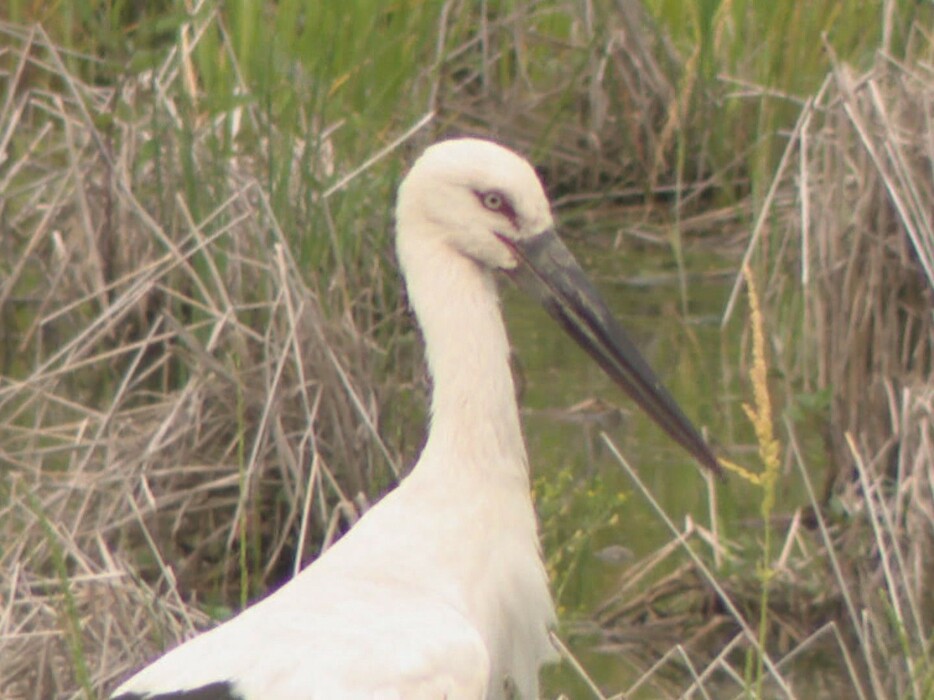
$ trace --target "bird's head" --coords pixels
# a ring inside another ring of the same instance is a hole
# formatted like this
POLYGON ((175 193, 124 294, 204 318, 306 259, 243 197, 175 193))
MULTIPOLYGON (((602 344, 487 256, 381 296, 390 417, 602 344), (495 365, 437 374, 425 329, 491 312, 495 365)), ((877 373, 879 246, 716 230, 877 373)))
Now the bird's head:
POLYGON ((483 266, 491 269, 512 270, 519 264, 511 243, 532 237, 553 228, 553 221, 549 203, 537 174, 528 162, 513 152, 492 142, 473 138, 463 138, 440 142, 428 148, 415 163, 400 187, 397 206, 397 217, 400 252, 411 245, 420 247, 430 243, 440 243, 449 246, 483 266))

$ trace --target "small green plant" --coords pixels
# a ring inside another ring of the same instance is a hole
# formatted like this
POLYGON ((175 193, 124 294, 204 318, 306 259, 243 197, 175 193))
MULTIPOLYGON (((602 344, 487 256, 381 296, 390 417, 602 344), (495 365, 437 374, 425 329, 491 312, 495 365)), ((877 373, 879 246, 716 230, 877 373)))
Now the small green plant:
POLYGON ((588 583, 587 566, 594 561, 593 553, 598 547, 599 540, 615 529, 619 522, 622 504, 626 501, 626 495, 605 486, 599 476, 581 480, 570 468, 564 468, 555 475, 537 479, 534 485, 536 508, 541 518, 542 542, 546 557, 546 567, 553 584, 555 600, 560 612, 564 612, 568 605, 577 606, 586 604, 588 583))

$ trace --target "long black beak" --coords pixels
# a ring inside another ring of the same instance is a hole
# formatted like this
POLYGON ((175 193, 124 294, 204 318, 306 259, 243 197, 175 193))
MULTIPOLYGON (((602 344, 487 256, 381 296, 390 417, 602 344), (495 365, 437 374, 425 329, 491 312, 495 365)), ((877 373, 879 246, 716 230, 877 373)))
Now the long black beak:
POLYGON ((515 252, 521 263, 512 274, 520 285, 537 296, 545 308, 600 366, 665 432, 689 452, 703 466, 720 476, 721 469, 711 449, 662 384, 610 311, 571 253, 552 229, 519 241, 499 236, 515 252))

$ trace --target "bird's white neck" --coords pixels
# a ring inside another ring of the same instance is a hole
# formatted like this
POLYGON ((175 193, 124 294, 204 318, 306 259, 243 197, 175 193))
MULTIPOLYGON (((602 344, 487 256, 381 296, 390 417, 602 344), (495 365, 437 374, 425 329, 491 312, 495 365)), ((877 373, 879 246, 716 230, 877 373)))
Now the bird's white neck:
POLYGON ((528 470, 509 360, 509 346, 492 273, 441 242, 429 249, 422 245, 415 255, 407 255, 402 244, 400 249, 410 300, 423 331, 429 369, 433 382, 430 433, 418 468, 513 471, 505 476, 521 479, 527 485, 528 470))

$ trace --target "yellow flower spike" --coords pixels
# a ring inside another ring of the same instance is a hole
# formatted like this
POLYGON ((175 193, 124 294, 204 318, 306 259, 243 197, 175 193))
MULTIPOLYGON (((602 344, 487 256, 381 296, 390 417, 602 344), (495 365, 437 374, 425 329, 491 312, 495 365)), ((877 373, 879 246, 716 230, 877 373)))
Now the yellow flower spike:
POLYGON ((753 362, 750 371, 755 407, 744 405, 743 407, 754 427, 759 448, 759 453, 763 463, 763 469, 759 483, 766 487, 766 498, 763 503, 763 515, 766 516, 774 502, 774 493, 771 487, 777 479, 780 463, 779 455, 780 449, 773 431, 772 410, 767 378, 768 371, 765 355, 764 325, 756 285, 748 265, 743 270, 747 282, 753 340, 753 362))
MULTIPOLYGON (((763 494, 760 509, 763 520, 762 556, 756 567, 757 576, 761 582, 759 633, 759 650, 765 648, 769 624, 768 611, 770 584, 776 573, 771 564, 772 530, 770 519, 775 500, 776 485, 780 467, 780 447, 773 430, 772 410, 767 378, 768 370, 765 351, 764 324, 756 284, 748 264, 743 270, 748 292, 750 322, 752 330, 752 364, 749 374, 753 390, 754 406, 743 404, 743 408, 754 428, 763 469, 757 475, 721 460, 727 468, 738 473, 749 481, 761 486, 763 494)), ((762 687, 764 676, 763 657, 761 651, 750 651, 747 657, 745 676, 748 687, 755 683, 754 697, 762 697, 762 687)))

